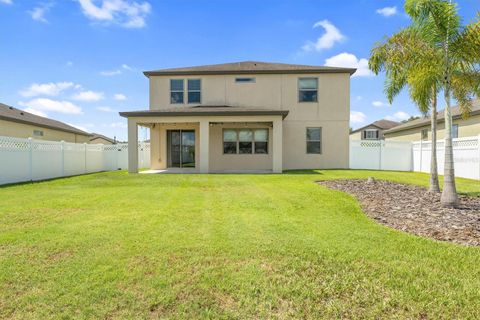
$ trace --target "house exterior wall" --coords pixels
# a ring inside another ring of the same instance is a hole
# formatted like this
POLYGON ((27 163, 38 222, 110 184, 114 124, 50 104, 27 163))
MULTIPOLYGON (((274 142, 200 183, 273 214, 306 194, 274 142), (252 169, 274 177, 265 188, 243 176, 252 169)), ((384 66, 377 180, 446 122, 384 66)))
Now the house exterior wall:
MULTIPOLYGON (((457 119, 453 120, 453 124, 458 124, 458 138, 476 136, 480 135, 480 115, 475 115, 465 119, 457 119)), ((389 133, 385 133, 385 140, 408 141, 417 141, 421 140, 421 132, 424 128, 428 130, 428 137, 426 140, 431 140, 431 134, 430 123, 420 127, 415 128, 407 129, 401 131, 389 133)), ((445 124, 442 122, 437 125, 437 139, 445 139, 445 124)))
MULTIPOLYGON (((318 74, 272 74, 230 75, 174 76, 150 76, 150 109, 154 110, 169 109, 179 106, 188 106, 185 93, 185 104, 170 104, 170 79, 201 79, 201 105, 223 105, 270 109, 290 110, 283 122, 283 169, 337 168, 348 168, 349 162, 349 129, 350 73, 320 73, 318 74), (299 102, 298 91, 298 78, 318 78, 318 102, 299 102), (322 154, 306 154, 306 131, 306 127, 322 127, 322 154), (235 83, 235 77, 255 77, 255 83, 235 83)), ((218 145, 222 142, 222 138, 215 129, 211 129, 211 150, 210 162, 213 167, 223 168, 226 157, 218 152, 218 145)), ((271 166, 271 161, 252 158, 252 166, 263 167, 271 166)), ((243 158, 236 163, 229 154, 228 160, 232 166, 236 165, 248 167, 243 158)), ((185 92, 187 89, 185 80, 185 92)), ((154 142, 152 138, 152 147, 154 142)))
POLYGON ((23 138, 27 138, 32 137, 33 139, 40 140, 61 141, 77 143, 88 143, 90 137, 73 133, 38 126, 10 121, 0 119, 0 136, 6 136, 23 138), (33 134, 34 130, 39 130, 43 132, 43 136, 34 136, 33 134))

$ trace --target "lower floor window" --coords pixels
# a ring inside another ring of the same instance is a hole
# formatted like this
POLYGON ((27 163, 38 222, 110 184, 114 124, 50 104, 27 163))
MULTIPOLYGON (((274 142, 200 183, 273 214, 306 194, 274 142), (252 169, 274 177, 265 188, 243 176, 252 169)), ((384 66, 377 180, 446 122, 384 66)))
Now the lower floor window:
POLYGON ((307 154, 321 154, 322 148, 321 144, 322 128, 318 127, 319 128, 307 128, 306 131, 306 148, 307 154))
POLYGON ((223 154, 268 154, 268 129, 225 129, 223 132, 223 154))

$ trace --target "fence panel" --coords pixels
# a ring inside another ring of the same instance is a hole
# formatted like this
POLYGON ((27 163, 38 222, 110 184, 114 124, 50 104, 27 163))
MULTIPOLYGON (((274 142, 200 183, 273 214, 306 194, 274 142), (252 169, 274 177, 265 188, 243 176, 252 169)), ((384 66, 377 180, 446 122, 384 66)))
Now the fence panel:
POLYGON ((412 171, 412 159, 411 142, 405 142, 373 140, 350 140, 350 168, 355 169, 387 170, 412 171))
POLYGON ((364 169, 379 170, 381 166, 381 151, 380 147, 381 143, 380 141, 372 141, 350 140, 350 168, 355 169, 364 169))
MULTIPOLYGON (((97 144, 84 144, 26 139, 0 136, 0 184, 11 183, 34 180, 39 180, 104 171, 109 171, 128 168, 128 144, 107 145, 97 144)), ((150 144, 142 142, 139 146, 139 168, 148 168, 150 164, 150 144)))

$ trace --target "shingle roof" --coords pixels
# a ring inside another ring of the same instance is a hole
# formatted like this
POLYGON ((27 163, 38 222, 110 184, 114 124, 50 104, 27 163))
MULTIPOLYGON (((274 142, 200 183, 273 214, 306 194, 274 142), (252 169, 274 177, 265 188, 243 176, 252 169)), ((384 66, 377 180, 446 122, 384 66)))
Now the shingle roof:
POLYGON ((398 126, 400 123, 397 122, 384 119, 380 119, 382 120, 378 120, 372 123, 357 129, 351 132, 351 134, 354 133, 358 132, 370 126, 374 126, 378 128, 383 130, 387 130, 394 127, 398 126))
POLYGON ((10 121, 21 123, 34 125, 47 128, 78 134, 88 136, 90 136, 90 134, 74 127, 59 121, 35 115, 31 113, 17 109, 13 107, 0 103, 0 119, 10 121))
POLYGON ((352 74, 357 70, 354 68, 343 68, 323 66, 301 65, 295 64, 273 63, 250 61, 239 62, 198 66, 164 69, 143 72, 146 76, 165 75, 187 75, 210 74, 257 74, 261 73, 265 74, 302 73, 348 73, 352 74))
POLYGON ((229 116, 234 115, 238 116, 245 115, 280 115, 284 118, 288 115, 289 111, 288 110, 270 109, 239 107, 221 105, 223 106, 198 106, 178 107, 165 109, 132 111, 128 112, 120 112, 119 114, 123 117, 154 116, 166 116, 164 117, 173 116, 214 116, 225 115, 229 116))
MULTIPOLYGON (((384 133, 391 133, 413 128, 425 126, 430 124, 430 116, 425 117, 406 122, 388 130, 384 133)), ((480 114, 480 100, 474 100, 470 115, 475 115, 480 114)), ((454 119, 458 119, 462 117, 461 111, 459 106, 451 107, 452 116, 454 119)), ((440 110, 437 114, 437 122, 442 123, 444 120, 444 110, 440 110)))
POLYGON ((103 139, 113 144, 117 142, 115 140, 108 137, 104 135, 97 133, 92 133, 92 137, 91 135, 90 141, 100 138, 101 139, 103 139))

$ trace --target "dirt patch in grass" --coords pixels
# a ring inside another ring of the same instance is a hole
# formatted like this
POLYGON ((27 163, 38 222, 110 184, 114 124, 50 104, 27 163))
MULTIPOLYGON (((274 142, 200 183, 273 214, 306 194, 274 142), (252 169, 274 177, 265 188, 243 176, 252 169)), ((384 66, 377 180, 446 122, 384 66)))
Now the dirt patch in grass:
POLYGON ((465 245, 480 246, 480 198, 471 197, 460 195, 458 208, 442 208, 440 201, 440 194, 429 193, 426 188, 411 185, 407 185, 386 181, 379 181, 367 182, 367 180, 333 180, 331 181, 321 181, 317 183, 329 188, 346 192, 355 196, 359 201, 365 213, 378 222, 393 228, 421 236, 428 237, 443 241, 449 241, 465 245))

